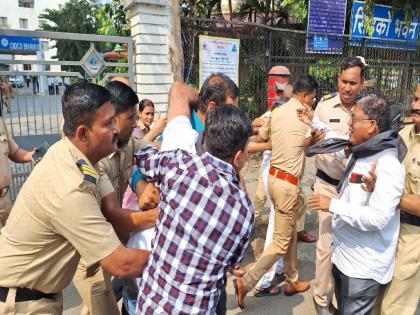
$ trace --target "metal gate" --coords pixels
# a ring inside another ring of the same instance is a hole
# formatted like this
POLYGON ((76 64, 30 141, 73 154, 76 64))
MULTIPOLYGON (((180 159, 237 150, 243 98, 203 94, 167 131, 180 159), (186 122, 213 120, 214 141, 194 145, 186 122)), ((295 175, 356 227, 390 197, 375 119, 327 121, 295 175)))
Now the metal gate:
MULTIPOLYGON (((21 55, 15 54, 9 59, 0 59, 0 64, 4 64, 0 69, 0 77, 12 90, 11 95, 2 95, 0 102, 1 109, 10 133, 19 146, 27 150, 31 150, 46 141, 51 144, 58 140, 61 134, 62 114, 61 98, 67 85, 72 83, 81 78, 86 78, 96 83, 103 84, 110 78, 114 76, 127 76, 132 83, 134 79, 133 68, 133 38, 127 37, 53 32, 0 29, 0 41, 11 36, 33 38, 39 39, 42 45, 54 45, 54 41, 69 40, 76 42, 90 42, 90 48, 86 52, 95 50, 95 48, 104 43, 126 47, 127 55, 127 62, 112 62, 105 61, 100 57, 99 61, 103 63, 103 76, 94 76, 83 68, 84 57, 80 60, 43 60, 43 58, 20 57, 21 55), (79 71, 62 71, 61 66, 72 66, 79 71), (58 69, 51 71, 51 67, 58 69), (6 102, 10 105, 8 109, 6 102)), ((12 170, 12 184, 10 188, 12 200, 14 200, 20 188, 32 169, 32 164, 18 164, 10 162, 12 170)), ((45 51, 51 51, 51 46, 47 46, 45 51)))

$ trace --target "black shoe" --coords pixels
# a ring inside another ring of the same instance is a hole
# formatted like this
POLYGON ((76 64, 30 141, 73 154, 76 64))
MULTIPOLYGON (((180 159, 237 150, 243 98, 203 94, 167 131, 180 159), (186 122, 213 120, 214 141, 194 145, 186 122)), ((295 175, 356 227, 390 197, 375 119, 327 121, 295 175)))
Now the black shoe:
POLYGON ((331 315, 330 311, 328 306, 322 306, 316 303, 314 299, 313 300, 313 301, 317 315, 331 315))
POLYGON ((332 301, 330 301, 328 308, 331 314, 335 315, 339 315, 338 309, 333 305, 332 301))
POLYGON ((275 273, 275 280, 279 283, 281 283, 285 281, 285 275, 282 271, 282 273, 275 273))

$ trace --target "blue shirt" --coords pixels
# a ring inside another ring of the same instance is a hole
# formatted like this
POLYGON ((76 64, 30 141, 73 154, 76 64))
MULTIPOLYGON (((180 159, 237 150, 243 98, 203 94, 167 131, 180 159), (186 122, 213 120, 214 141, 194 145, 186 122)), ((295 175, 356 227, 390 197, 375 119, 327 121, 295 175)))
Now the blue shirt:
POLYGON ((192 128, 199 133, 204 132, 205 127, 201 120, 199 118, 196 112, 197 111, 193 111, 191 117, 190 121, 191 121, 192 128))

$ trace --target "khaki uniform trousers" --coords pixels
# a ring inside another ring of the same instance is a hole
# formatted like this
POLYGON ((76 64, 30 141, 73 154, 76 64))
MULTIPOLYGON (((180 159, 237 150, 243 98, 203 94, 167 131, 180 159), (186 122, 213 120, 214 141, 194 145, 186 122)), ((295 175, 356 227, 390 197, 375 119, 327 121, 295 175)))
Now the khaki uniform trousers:
POLYGON ((300 232, 304 230, 304 228, 306 217, 306 206, 305 199, 303 191, 300 191, 299 197, 302 202, 300 202, 300 208, 299 208, 297 213, 296 230, 298 232, 300 232))
POLYGON ((82 310, 81 314, 84 315, 90 314, 95 315, 120 315, 120 311, 118 307, 116 299, 112 289, 111 279, 111 275, 100 267, 99 263, 87 268, 83 260, 81 259, 77 268, 73 281, 85 304, 82 310))
MULTIPOLYGON (((254 209, 254 220, 256 221, 260 219, 261 215, 261 210, 264 208, 267 201, 267 197, 263 173, 264 168, 262 163, 259 174, 255 196, 253 201, 254 209)), ((306 217, 306 209, 303 204, 302 211, 297 216, 296 229, 298 233, 304 230, 305 221, 306 217)), ((303 194, 303 192, 300 193, 303 194)))
POLYGON ((401 223, 399 240, 397 248, 396 258, 393 277, 391 281, 385 288, 383 295, 383 299, 378 298, 377 304, 372 314, 379 315, 415 315, 420 299, 420 227, 403 223, 401 223))
POLYGON ((0 229, 5 225, 8 217, 12 208, 12 204, 10 196, 10 192, 8 191, 5 195, 4 197, 0 197, 0 229))
MULTIPOLYGON (((315 278, 314 285, 314 299, 317 304, 321 306, 328 306, 328 298, 327 296, 330 291, 332 286, 331 273, 332 264, 331 266, 332 250, 332 216, 329 212, 317 211, 319 223, 319 234, 316 246, 315 278)), ((316 178, 314 186, 314 194, 321 194, 333 198, 337 196, 336 187, 326 183, 318 178, 316 178)))
POLYGON ((38 300, 27 301, 21 302, 15 302, 16 292, 16 288, 10 288, 5 302, 0 302, 0 314, 5 315, 61 315, 63 312, 63 300, 61 292, 54 295, 54 299, 49 299, 45 298, 38 300))
POLYGON ((268 191, 275 210, 274 231, 272 244, 264 251, 258 260, 250 270, 244 276, 244 281, 247 292, 250 292, 255 286, 259 280, 278 260, 282 256, 284 256, 284 271, 287 282, 294 283, 298 282, 297 253, 297 249, 296 222, 297 212, 303 202, 299 194, 300 189, 298 185, 294 185, 285 181, 269 175, 268 182, 268 191))
POLYGON ((254 208, 254 217, 255 221, 259 220, 261 216, 261 211, 264 207, 266 203, 267 199, 266 193, 264 187, 262 172, 262 168, 261 166, 257 186, 257 187, 255 195, 253 202, 254 208))

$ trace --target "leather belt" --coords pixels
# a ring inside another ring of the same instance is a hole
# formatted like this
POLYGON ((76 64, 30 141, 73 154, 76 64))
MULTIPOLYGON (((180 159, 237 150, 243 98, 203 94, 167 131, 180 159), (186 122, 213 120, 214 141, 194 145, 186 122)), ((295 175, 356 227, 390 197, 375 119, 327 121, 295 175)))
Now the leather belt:
MULTIPOLYGON (((45 293, 37 290, 24 288, 18 288, 17 287, 16 292, 15 302, 21 302, 35 300, 39 300, 43 298, 52 299, 54 298, 55 294, 56 293, 45 293)), ((9 288, 4 287, 0 287, 0 299, 1 303, 6 301, 9 290, 9 288)))
POLYGON ((407 213, 403 211, 401 211, 400 218, 400 222, 420 227, 420 217, 416 216, 412 214, 407 213))
POLYGON ((331 185, 336 186, 339 184, 340 180, 339 180, 332 178, 326 174, 326 173, 319 169, 317 169, 316 176, 317 177, 321 179, 331 185))
POLYGON ((6 187, 1 189, 0 190, 0 198, 1 198, 5 197, 9 190, 9 186, 6 187))
POLYGON ((276 167, 270 167, 269 172, 269 174, 277 178, 285 181, 297 186, 299 181, 297 177, 275 168, 276 167))

